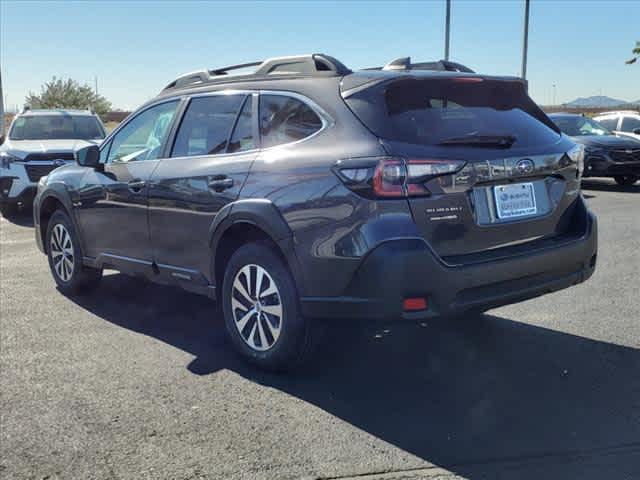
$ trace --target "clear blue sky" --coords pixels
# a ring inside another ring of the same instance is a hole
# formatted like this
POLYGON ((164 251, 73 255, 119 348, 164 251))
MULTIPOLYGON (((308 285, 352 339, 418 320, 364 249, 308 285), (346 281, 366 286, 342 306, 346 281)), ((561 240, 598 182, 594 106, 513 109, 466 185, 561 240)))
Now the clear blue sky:
MULTIPOLYGON (((0 0, 0 64, 8 107, 21 106, 28 91, 39 91, 40 85, 53 76, 73 78, 91 84, 97 75, 99 91, 117 107, 130 110, 157 93, 164 85, 183 72, 290 54, 322 52, 335 56, 352 68, 380 65, 396 57, 411 55, 416 61, 443 58, 444 0, 413 2, 159 2, 35 2, 0 0)), ((578 97, 601 94, 625 100, 640 100, 640 64, 624 65, 636 41, 640 39, 640 1, 557 1, 531 0, 529 76, 531 94, 538 103, 547 104, 553 100, 552 84, 556 83, 558 104, 578 97)), ((483 73, 515 75, 519 73, 524 0, 480 1, 452 0, 451 58, 483 73)))

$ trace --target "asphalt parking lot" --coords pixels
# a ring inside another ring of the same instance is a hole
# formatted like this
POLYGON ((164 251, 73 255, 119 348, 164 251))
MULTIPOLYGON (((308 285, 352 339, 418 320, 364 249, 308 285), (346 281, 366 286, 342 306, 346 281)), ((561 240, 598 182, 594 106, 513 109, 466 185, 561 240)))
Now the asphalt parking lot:
POLYGON ((328 324, 323 345, 308 371, 288 376, 264 374, 245 366, 234 354, 224 334, 221 317, 207 298, 111 273, 105 277, 102 289, 87 298, 67 298, 56 290, 44 256, 37 251, 29 216, 0 221, 0 479, 277 479, 281 478, 488 479, 634 479, 640 476, 640 185, 623 189, 606 180, 585 183, 585 198, 599 217, 600 245, 598 269, 590 281, 574 288, 490 312, 477 322, 433 321, 423 325, 346 328, 328 324))

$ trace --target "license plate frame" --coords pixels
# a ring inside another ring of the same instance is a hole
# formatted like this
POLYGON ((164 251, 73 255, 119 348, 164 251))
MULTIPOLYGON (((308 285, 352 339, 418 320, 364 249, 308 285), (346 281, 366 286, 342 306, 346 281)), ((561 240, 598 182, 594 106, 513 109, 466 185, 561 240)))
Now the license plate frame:
POLYGON ((537 214, 537 208, 534 184, 531 182, 518 183, 503 185, 493 186, 496 214, 499 220, 510 220, 529 216, 537 214))

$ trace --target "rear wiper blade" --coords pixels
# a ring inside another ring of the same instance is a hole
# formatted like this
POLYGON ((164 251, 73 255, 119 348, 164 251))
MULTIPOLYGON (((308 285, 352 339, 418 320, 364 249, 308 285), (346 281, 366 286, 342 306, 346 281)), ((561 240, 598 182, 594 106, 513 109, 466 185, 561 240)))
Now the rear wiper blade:
POLYGON ((438 145, 463 145, 485 147, 509 148, 516 141, 516 137, 511 135, 477 135, 473 134, 464 136, 445 139, 438 143, 438 145))

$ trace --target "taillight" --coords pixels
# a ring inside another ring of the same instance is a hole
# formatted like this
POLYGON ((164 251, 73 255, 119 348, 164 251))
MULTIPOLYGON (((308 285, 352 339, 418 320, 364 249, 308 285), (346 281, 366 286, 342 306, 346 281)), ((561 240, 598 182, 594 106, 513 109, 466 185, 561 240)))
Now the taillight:
POLYGON ((407 159, 398 157, 364 158, 341 160, 336 165, 333 170, 349 188, 367 197, 382 198, 397 198, 429 195, 430 193, 425 183, 435 177, 457 173, 465 166, 466 162, 458 160, 428 159, 407 159))
POLYGON ((577 174, 577 178, 580 178, 582 175, 584 170, 584 166, 585 148, 583 144, 577 144, 567 152, 567 155, 572 162, 576 164, 577 174))
POLYGON ((405 193, 405 185, 407 173, 406 168, 402 159, 386 159, 380 161, 375 169, 373 179, 373 190, 376 196, 383 197, 402 197, 405 193))

